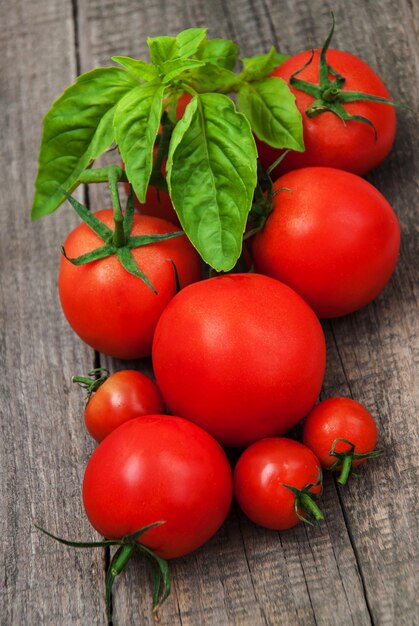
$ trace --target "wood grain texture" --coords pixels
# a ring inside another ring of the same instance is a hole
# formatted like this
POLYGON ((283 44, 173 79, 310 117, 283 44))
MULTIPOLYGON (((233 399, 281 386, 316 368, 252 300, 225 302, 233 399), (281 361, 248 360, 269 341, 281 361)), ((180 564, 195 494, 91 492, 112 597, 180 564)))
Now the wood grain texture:
POLYGON ((80 420, 82 405, 79 392, 71 387, 70 379, 75 370, 90 368, 94 354, 76 339, 64 319, 58 302, 57 277, 60 243, 75 222, 69 210, 62 209, 60 214, 32 225, 29 218, 40 138, 42 117, 53 100, 76 74, 72 6, 65 0, 52 3, 40 0, 30 3, 18 1, 12 3, 0 2, 1 37, 3 56, 0 102, 2 113, 0 152, 1 205, 0 216, 0 263, 1 271, 0 294, 0 428, 0 559, 2 564, 0 580, 1 612, 0 622, 5 625, 48 624, 101 624, 105 623, 103 595, 97 593, 97 586, 103 586, 104 572, 103 554, 75 553, 41 534, 33 525, 34 519, 51 531, 70 538, 94 537, 82 511, 80 488, 84 465, 92 447, 80 420))
MULTIPOLYGON (((33 517, 64 537, 94 538, 82 511, 80 489, 84 466, 93 446, 81 424, 82 404, 79 390, 70 388, 70 376, 92 368, 95 355, 72 334, 61 313, 56 292, 57 248, 75 221, 68 208, 34 225, 28 222, 43 113, 77 72, 108 64, 115 53, 147 58, 146 36, 175 33, 189 26, 208 26, 210 36, 234 38, 244 55, 261 53, 274 44, 289 54, 319 44, 330 26, 329 6, 319 1, 209 0, 139 2, 135 0, 38 0, 32 2, 0 0, 1 43, 6 52, 0 100, 5 117, 0 148, 2 193, 1 204, 0 362, 1 366, 0 513, 1 555, 5 564, 0 591, 4 607, 1 624, 104 624, 104 552, 76 553, 41 536, 30 526, 33 517)), ((418 444, 417 427, 419 343, 418 313, 417 163, 414 116, 402 111, 394 150, 386 162, 368 177, 394 206, 402 226, 402 244, 399 264, 389 287, 371 306, 349 317, 324 323, 328 349, 328 366, 322 396, 352 395, 376 415, 385 456, 365 466, 364 477, 342 489, 327 475, 322 505, 327 520, 321 529, 296 528, 284 533, 268 532, 252 524, 234 506, 225 525, 205 547, 172 563, 173 592, 158 615, 161 626, 245 625, 411 625, 417 620, 418 529, 417 524, 418 444)), ((360 55, 384 78, 394 98, 418 108, 417 80, 418 57, 417 40, 418 6, 408 0, 393 4, 390 0, 334 1, 337 24, 334 46, 360 55)), ((149 575, 140 562, 133 561, 114 586, 114 624, 156 624, 151 608, 149 575)), ((114 370, 130 366, 152 373, 148 360, 128 364, 100 355, 100 363, 114 370)), ((89 192, 90 207, 97 208, 109 204, 103 185, 89 192)), ((118 162, 115 152, 106 155, 107 162, 118 162)))

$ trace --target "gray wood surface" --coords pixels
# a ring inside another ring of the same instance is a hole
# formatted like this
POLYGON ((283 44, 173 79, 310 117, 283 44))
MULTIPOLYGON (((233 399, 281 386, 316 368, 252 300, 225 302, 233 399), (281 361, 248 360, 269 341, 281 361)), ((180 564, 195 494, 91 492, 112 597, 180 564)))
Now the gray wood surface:
MULTIPOLYGON (((291 2, 199 0, 181 1, 97 0, 0 0, 2 67, 1 71, 0 214, 0 368, 0 537, 2 572, 0 579, 1 624, 105 624, 104 593, 105 550, 88 553, 65 548, 42 536, 32 525, 34 518, 52 531, 71 538, 94 538, 81 506, 80 489, 85 463, 94 446, 82 426, 83 399, 70 382, 71 374, 85 372, 98 362, 116 371, 127 364, 95 354, 78 340, 66 323, 60 310, 56 286, 60 244, 76 221, 68 207, 32 225, 29 220, 42 118, 54 98, 82 71, 109 64, 111 54, 146 57, 146 35, 171 34, 191 25, 208 26, 211 36, 230 37, 239 43, 243 55, 262 53, 274 43, 284 52, 296 52, 321 42, 329 26, 329 6, 319 0, 291 2)), ((361 402, 377 417, 384 456, 366 466, 362 479, 340 489, 331 475, 326 477, 322 506, 327 520, 320 529, 298 527, 282 534, 255 527, 234 506, 224 527, 204 548, 171 564, 174 591, 159 613, 159 624, 172 626, 229 625, 410 625, 418 623, 417 589, 418 541, 417 512, 418 462, 417 412, 418 402, 418 342, 417 155, 415 151, 417 127, 414 116, 401 111, 395 148, 387 161, 368 177, 390 201, 400 218, 402 233, 400 261, 390 285, 373 304, 352 316, 324 323, 328 349, 328 366, 322 396, 349 395, 361 402)), ((333 46, 359 54, 383 77, 394 98, 418 108, 417 78, 418 58, 417 40, 418 6, 408 0, 395 3, 388 0, 353 1, 335 0, 333 7, 338 25, 333 46)), ((150 579, 140 562, 131 562, 114 589, 114 624, 154 624, 149 593, 150 579)), ((107 204, 103 188, 88 193, 92 209, 107 204)), ((144 361, 135 365, 146 370, 150 365, 144 361)))

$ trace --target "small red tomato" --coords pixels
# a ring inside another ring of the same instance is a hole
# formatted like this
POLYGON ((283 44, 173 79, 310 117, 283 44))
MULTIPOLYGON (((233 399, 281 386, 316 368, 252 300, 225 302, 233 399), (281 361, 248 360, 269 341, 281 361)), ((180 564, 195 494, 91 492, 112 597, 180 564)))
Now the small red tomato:
POLYGON ((274 190, 284 189, 274 196, 273 208, 262 230, 255 235, 251 242, 256 271, 280 280, 296 291, 312 308, 319 317, 324 318, 343 316, 359 309, 371 302, 384 288, 391 277, 397 261, 400 241, 400 230, 397 218, 391 206, 380 192, 359 176, 338 169, 319 167, 308 167, 287 173, 275 182, 274 190))
POLYGON ((164 413, 165 408, 163 399, 157 386, 150 378, 143 374, 134 370, 123 370, 98 380, 75 376, 72 380, 95 391, 89 398, 85 409, 84 416, 86 427, 91 436, 99 442, 103 440, 107 435, 123 423, 133 418, 145 415, 164 413))
POLYGON ((211 538, 225 520, 232 500, 232 477, 230 465, 222 448, 209 434, 191 422, 178 417, 163 415, 152 415, 130 420, 119 427, 103 440, 93 453, 86 467, 83 484, 83 500, 86 513, 93 527, 101 534, 110 539, 119 539, 155 522, 165 522, 145 532, 139 541, 161 557, 167 559, 184 555, 198 548, 211 538))
POLYGON ((254 522, 269 529, 284 530, 293 527, 302 521, 307 522, 311 520, 318 522, 324 517, 315 502, 322 493, 321 469, 319 461, 311 450, 299 442, 285 438, 269 438, 258 441, 245 450, 239 459, 234 472, 234 492, 240 506, 246 515, 254 522))
POLYGON ((305 421, 303 433, 303 441, 317 456, 324 468, 341 472, 338 482, 342 485, 346 483, 352 467, 359 465, 367 459, 379 456, 382 452, 375 449, 377 438, 377 428, 374 420, 370 413, 360 404, 352 399, 341 397, 334 397, 326 400, 318 404, 310 413, 305 421))

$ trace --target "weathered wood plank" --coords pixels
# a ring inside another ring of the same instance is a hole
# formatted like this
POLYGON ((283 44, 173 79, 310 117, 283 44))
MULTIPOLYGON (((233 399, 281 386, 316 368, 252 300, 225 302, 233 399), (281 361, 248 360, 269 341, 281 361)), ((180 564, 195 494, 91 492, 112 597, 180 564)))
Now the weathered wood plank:
MULTIPOLYGON (((385 570, 377 584, 371 564, 377 564, 380 554, 379 545, 370 545, 370 552, 362 554, 362 528, 369 528, 377 520, 371 506, 363 524, 358 521, 359 513, 369 493, 372 504, 380 496, 372 489, 383 461, 368 470, 361 489, 365 497, 348 509, 347 498, 359 484, 340 494, 331 478, 327 479, 323 505, 328 521, 320 532, 299 528, 280 535, 258 529, 234 510, 217 537, 197 553, 173 563, 174 592, 160 614, 161 623, 213 624, 217 623, 263 624, 268 623, 335 624, 337 617, 341 623, 367 624, 373 619, 393 620, 392 603, 407 610, 406 623, 411 620, 413 607, 411 594, 401 601, 397 577, 385 570), (386 581, 390 583, 391 599, 384 603, 386 581)), ((176 3, 151 3, 137 11, 135 2, 126 1, 123 6, 112 7, 100 0, 79 4, 82 62, 84 69, 107 64, 112 53, 125 54, 143 58, 147 56, 145 36, 172 33, 192 25, 209 26, 211 36, 229 36, 239 43, 244 54, 260 53, 276 42, 282 50, 292 52, 320 44, 330 24, 329 8, 319 2, 272 3, 255 5, 250 2, 195 2, 181 7, 176 3)), ((407 58, 414 42, 413 30, 406 27, 401 53, 397 48, 403 26, 400 14, 410 19, 411 8, 408 3, 395 9, 389 2, 381 3, 377 20, 377 3, 352 3, 336 2, 334 8, 338 26, 335 45, 363 56, 386 79, 395 97, 409 101, 406 70, 401 67, 400 59, 407 58), (387 55, 386 41, 394 42, 387 55), (398 75, 394 77, 394 66, 397 60, 398 75), (392 19, 397 10, 398 20, 392 19)), ((373 329, 377 334, 379 325, 375 320, 354 338, 347 326, 355 316, 333 326, 327 325, 330 363, 324 393, 351 393, 346 370, 357 370, 350 356, 356 354, 358 343, 365 343, 373 329), (346 338, 352 352, 344 357, 337 355, 340 340, 346 338), (336 329, 341 324, 341 337, 336 329)), ((115 610, 117 623, 129 622, 140 611, 146 623, 153 623, 148 601, 138 597, 138 590, 147 583, 146 574, 133 564, 130 578, 120 584, 116 592, 115 610)), ((404 150, 412 153, 407 124, 403 116, 395 152, 381 171, 398 175, 397 161, 404 150)), ((387 353, 385 349, 376 360, 376 367, 368 367, 363 376, 372 378, 386 369, 387 353)), ((387 539, 393 549, 400 540, 407 523, 405 519, 387 539)), ((93 206, 103 206, 103 191, 95 190, 91 196, 93 206)), ((391 488, 386 484, 387 501, 381 504, 381 513, 387 515, 391 488)), ((414 198, 414 187, 408 182, 405 198, 414 198)), ((413 316, 412 304, 405 292, 405 309, 413 316)), ((408 579, 411 588, 412 576, 411 567, 401 570, 408 579)), ((123 363, 106 359, 111 368, 125 367, 123 363)), ((360 392, 355 397, 369 405, 365 395, 360 392)), ((391 370, 397 369, 398 357, 395 353, 391 370)), ((401 215, 407 225, 412 215, 401 215)), ((384 295, 374 307, 383 305, 384 295)), ((404 273, 403 260, 398 273, 404 273)), ((381 433, 384 440, 390 433, 381 433)))
POLYGON ((2 0, 0 4, 1 39, 3 56, 0 102, 2 117, 0 152, 1 205, 0 216, 0 256, 1 272, 0 295, 0 414, 0 557, 2 565, 0 588, 3 624, 105 624, 103 596, 97 594, 97 586, 103 587, 104 569, 103 554, 76 553, 43 536, 33 526, 34 519, 53 532, 69 537, 93 537, 82 511, 80 489, 84 465, 92 446, 82 427, 80 397, 69 381, 74 370, 91 367, 94 354, 77 340, 63 318, 58 301, 57 278, 60 244, 75 222, 69 210, 62 209, 60 214, 32 225, 29 218, 43 115, 54 99, 73 80, 76 73, 72 4, 66 0, 25 2, 18 0, 12 4, 2 0))

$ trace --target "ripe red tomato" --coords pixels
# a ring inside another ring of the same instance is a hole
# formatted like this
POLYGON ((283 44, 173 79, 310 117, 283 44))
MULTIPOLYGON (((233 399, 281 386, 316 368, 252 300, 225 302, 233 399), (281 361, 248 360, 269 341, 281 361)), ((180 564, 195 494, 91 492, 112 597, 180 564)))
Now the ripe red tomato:
POLYGON ((245 450, 237 463, 234 473, 234 493, 241 508, 252 521, 264 527, 277 530, 284 530, 290 528, 307 519, 307 515, 318 522, 323 516, 314 502, 321 494, 322 490, 320 463, 311 450, 299 442, 284 438, 268 438, 255 443, 245 450))
POLYGON ((164 413, 165 409, 163 399, 157 386, 150 378, 143 374, 134 370, 123 370, 113 374, 106 379, 89 399, 85 411, 84 416, 86 427, 91 436, 99 442, 103 440, 110 433, 123 423, 138 416, 164 413))
POLYGON ((251 240, 256 271, 269 275, 287 284, 303 297, 319 317, 327 318, 346 315, 368 304, 382 291, 389 280, 396 264, 400 241, 400 231, 397 217, 388 202, 372 185, 363 179, 350 173, 330 168, 304 168, 286 174, 275 182, 274 189, 287 188, 274 196, 273 209, 262 230, 251 240))
POLYGON ((153 415, 131 420, 122 425, 105 438, 93 453, 86 467, 83 484, 83 501, 88 518, 95 529, 104 536, 111 539, 120 538, 152 523, 162 521, 166 523, 147 531, 139 540, 162 558, 173 558, 189 553, 202 545, 218 530, 227 515, 232 500, 232 476, 229 463, 223 450, 209 434, 189 421, 173 416, 153 415))
POLYGON ((321 388, 325 366, 325 340, 320 324, 312 311, 296 293, 278 281, 256 274, 232 274, 212 278, 190 286, 178 294, 163 312, 155 332, 152 355, 156 379, 166 403, 171 411, 200 425, 225 446, 245 446, 263 437, 284 433, 304 417, 313 406, 321 388))
MULTIPOLYGON (((344 122, 335 114, 328 111, 311 118, 307 116, 306 111, 315 100, 312 96, 290 85, 290 88, 296 99, 296 104, 303 117, 303 136, 306 150, 302 153, 290 151, 275 171, 274 178, 280 174, 297 168, 309 166, 329 166, 363 175, 381 163, 389 153, 394 141, 396 129, 396 116, 394 107, 386 104, 363 100, 342 104, 349 114, 363 116, 372 122, 377 132, 377 140, 373 128, 362 122, 353 120, 344 122)), ((382 81, 368 65, 358 57, 342 51, 329 49, 326 55, 327 62, 340 74, 347 79, 341 91, 355 91, 390 99, 390 95, 382 81)), ((279 66, 271 75, 283 78, 289 85, 290 77, 309 61, 312 51, 304 51, 292 57, 279 66)), ((320 50, 316 50, 312 62, 298 75, 298 79, 318 84, 319 80, 319 70, 320 50)), ((266 170, 282 152, 258 141, 259 158, 266 170)))
MULTIPOLYGON (((199 257, 185 236, 181 236, 133 249, 132 254, 138 266, 147 276, 157 291, 157 295, 139 278, 127 272, 114 255, 85 265, 75 266, 62 255, 58 283, 60 299, 65 316, 75 332, 88 344, 98 351, 123 359, 141 358, 150 354, 154 329, 163 310, 176 291, 175 271, 171 260, 175 264, 181 287, 200 279, 201 269, 199 257)), ((104 242, 83 222, 71 232, 64 245, 67 254, 70 258, 80 256, 101 246, 104 242)), ((131 235, 168 233, 176 230, 173 225, 157 218, 135 214, 131 235)), ((96 217, 113 230, 113 210, 105 209, 96 213, 96 217)))
POLYGON ((367 458, 377 456, 381 453, 375 450, 377 439, 377 427, 371 414, 359 403, 351 399, 343 397, 334 397, 326 400, 318 404, 309 414, 304 424, 303 437, 304 442, 316 455, 324 468, 343 472, 338 482, 345 484, 350 472, 351 467, 361 465, 367 458))

